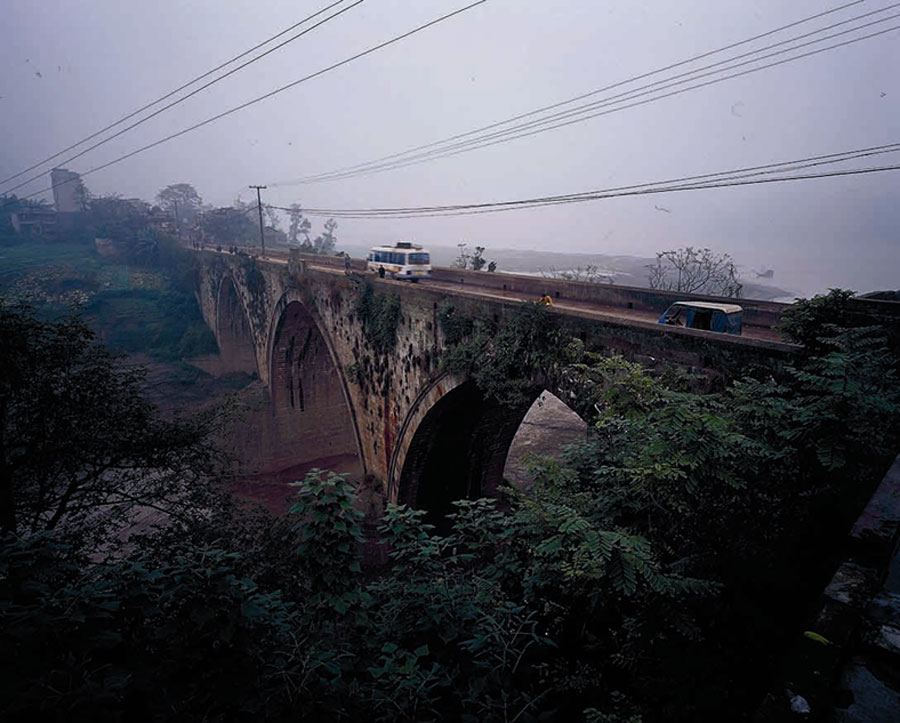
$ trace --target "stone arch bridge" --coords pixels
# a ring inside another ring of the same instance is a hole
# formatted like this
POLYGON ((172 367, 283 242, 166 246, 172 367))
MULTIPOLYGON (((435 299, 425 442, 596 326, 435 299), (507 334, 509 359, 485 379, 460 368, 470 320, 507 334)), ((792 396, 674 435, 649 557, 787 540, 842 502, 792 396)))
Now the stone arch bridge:
POLYGON ((258 474, 278 475, 314 461, 351 460, 348 469, 367 481, 383 500, 408 503, 441 514, 453 499, 491 494, 500 483, 509 446, 527 409, 507 409, 485 398, 471 381, 442 374, 440 360, 445 343, 438 319, 439 305, 448 300, 461 310, 500 319, 512 313, 521 301, 550 292, 573 335, 581 338, 589 349, 611 348, 643 363, 669 362, 718 376, 750 363, 779 367, 796 349, 779 341, 771 329, 784 306, 762 302, 745 302, 745 338, 660 326, 654 320, 677 296, 648 290, 437 268, 432 279, 416 284, 366 276, 360 263, 347 275, 340 259, 293 255, 289 258, 255 259, 241 255, 201 252, 196 291, 206 321, 215 334, 220 350, 219 369, 258 375, 265 390, 245 433, 254 442, 258 474), (367 284, 376 300, 391 295, 398 306, 395 344, 384 353, 358 313, 358 298, 367 284))

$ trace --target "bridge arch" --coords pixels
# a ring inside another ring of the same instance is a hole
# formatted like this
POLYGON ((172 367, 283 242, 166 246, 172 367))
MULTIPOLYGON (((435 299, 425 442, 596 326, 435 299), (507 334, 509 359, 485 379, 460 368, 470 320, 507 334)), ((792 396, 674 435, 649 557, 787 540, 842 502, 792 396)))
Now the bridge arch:
MULTIPOLYGON (((474 382, 444 376, 435 382, 424 394, 418 409, 414 406, 410 413, 415 416, 405 424, 399 449, 405 451, 392 465, 388 498, 392 501, 425 510, 427 521, 441 528, 454 500, 497 496, 509 448, 532 402, 519 407, 507 407, 485 396, 474 382)), ((533 399, 537 398, 543 390, 535 385, 533 399)))
POLYGON ((282 459, 277 461, 283 469, 300 468, 313 461, 321 462, 324 467, 348 469, 363 478, 367 471, 355 412, 344 373, 332 341, 317 313, 305 301, 298 291, 291 289, 283 294, 274 306, 266 332, 266 373, 264 379, 268 386, 275 438, 273 447, 282 459))
POLYGON ((234 280, 229 273, 221 278, 217 290, 215 308, 215 333, 224 369, 228 372, 240 371, 251 375, 260 373, 254 340, 253 331, 244 302, 236 287, 234 280))
POLYGON ((392 453, 388 471, 386 491, 388 502, 399 503, 399 493, 400 479, 410 447, 423 420, 439 401, 443 397, 466 382, 465 378, 442 374, 425 386, 413 401, 396 435, 396 444, 392 453))
POLYGON ((454 500, 496 496, 505 474, 509 474, 511 485, 527 490, 529 483, 524 464, 515 462, 510 465, 509 454, 515 449, 519 454, 532 450, 537 442, 539 452, 554 450, 553 455, 567 444, 583 439, 587 426, 582 416, 561 398, 535 383, 532 401, 517 407, 505 407, 484 397, 473 381, 444 374, 431 383, 414 402, 400 431, 389 474, 388 500, 427 511, 426 519, 440 529, 446 526, 445 518, 454 500), (553 435, 548 445, 547 435, 553 435))

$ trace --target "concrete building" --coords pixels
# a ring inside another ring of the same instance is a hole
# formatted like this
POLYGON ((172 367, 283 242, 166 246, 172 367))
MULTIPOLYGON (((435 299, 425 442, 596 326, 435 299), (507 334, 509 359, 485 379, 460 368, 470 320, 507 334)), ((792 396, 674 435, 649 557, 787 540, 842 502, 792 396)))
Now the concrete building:
POLYGON ((45 238, 53 236, 56 229, 56 212, 49 208, 36 206, 18 210, 10 214, 10 221, 16 233, 31 238, 45 238))
POLYGON ((85 210, 85 189, 79 174, 62 168, 56 168, 51 170, 51 180, 53 188, 54 203, 57 213, 78 213, 85 210))

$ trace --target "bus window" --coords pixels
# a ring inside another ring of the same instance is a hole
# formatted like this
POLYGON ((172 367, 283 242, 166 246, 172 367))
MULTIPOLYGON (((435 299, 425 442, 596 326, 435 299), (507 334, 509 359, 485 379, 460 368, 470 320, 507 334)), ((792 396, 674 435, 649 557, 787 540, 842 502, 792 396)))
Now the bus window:
POLYGON ((430 258, 428 253, 409 253, 409 264, 421 265, 430 264, 430 258))

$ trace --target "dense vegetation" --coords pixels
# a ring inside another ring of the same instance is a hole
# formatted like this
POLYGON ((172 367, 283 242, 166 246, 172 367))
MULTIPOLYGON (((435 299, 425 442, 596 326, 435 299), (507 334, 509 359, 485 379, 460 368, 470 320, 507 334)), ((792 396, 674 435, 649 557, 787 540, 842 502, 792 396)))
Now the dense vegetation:
MULTIPOLYGON (((835 326, 847 297, 836 293, 798 306, 785 329, 808 342, 807 351, 781 378, 745 378, 714 394, 696 394, 685 376, 652 374, 620 358, 593 356, 563 339, 552 314, 531 305, 508 323, 471 320, 444 307, 441 322, 454 344, 447 363, 476 380, 486 393, 518 403, 523 378, 563 390, 592 425, 592 436, 560 462, 535 460, 532 491, 494 500, 459 501, 449 534, 436 536, 419 511, 389 506, 379 533, 389 562, 379 570, 361 568, 363 536, 350 482, 317 470, 298 483, 290 515, 276 520, 235 507, 209 483, 206 436, 211 420, 191 422, 189 437, 161 422, 146 423, 173 448, 159 458, 128 456, 121 468, 159 470, 146 479, 190 479, 182 488, 148 485, 133 502, 167 510, 168 526, 135 534, 87 535, 94 518, 73 504, 52 526, 28 527, 18 515, 7 522, 0 563, 0 714, 6 720, 339 720, 604 721, 739 720, 751 713, 769 664, 777 658, 785 635, 799 626, 805 600, 828 579, 828 553, 898 442, 896 361, 878 328, 835 326)), ((24 451, 47 441, 39 421, 87 378, 100 396, 89 413, 107 429, 136 402, 136 387, 74 319, 37 323, 22 310, 1 309, 13 352, 4 352, 2 395, 3 495, 40 515, 47 496, 36 489, 59 490, 87 460, 8 473, 24 451), (83 341, 48 363, 40 381, 24 374, 30 361, 72 335, 83 341), (15 409, 34 409, 26 426, 15 409)), ((124 439, 109 437, 102 459, 114 459, 119 446, 140 451, 128 427, 124 439)), ((120 490, 118 475, 109 471, 96 479, 105 490, 120 490)), ((53 431, 60 444, 79 431, 74 421, 53 431)), ((65 418, 75 420, 79 408, 73 399, 65 418)))
MULTIPOLYGON (((0 255, 3 261, 3 271, 0 275, 0 295, 27 302, 48 315, 63 313, 72 306, 80 307, 95 329, 111 349, 127 353, 143 353, 158 361, 172 363, 184 358, 216 352, 215 339, 204 323, 194 296, 192 260, 167 231, 149 223, 149 206, 113 197, 90 198, 89 209, 68 230, 57 232, 58 238, 30 238, 8 233, 0 225, 0 255), (106 256, 100 255, 95 247, 94 238, 104 239, 106 256)), ((0 215, 8 222, 8 213, 0 215)))

